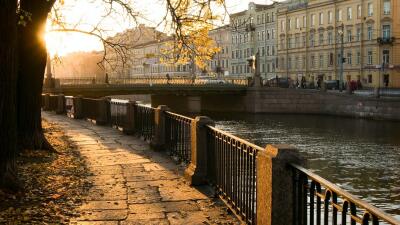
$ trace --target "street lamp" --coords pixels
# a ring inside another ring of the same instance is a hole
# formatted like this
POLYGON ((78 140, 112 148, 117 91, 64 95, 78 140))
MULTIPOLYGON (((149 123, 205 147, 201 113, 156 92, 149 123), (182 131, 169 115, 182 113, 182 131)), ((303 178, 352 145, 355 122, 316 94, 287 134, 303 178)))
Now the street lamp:
POLYGON ((343 46, 344 38, 344 26, 342 22, 341 26, 341 30, 338 31, 338 33, 340 36, 341 43, 340 52, 340 62, 339 81, 339 91, 342 92, 343 90, 343 76, 344 52, 344 44, 343 46))

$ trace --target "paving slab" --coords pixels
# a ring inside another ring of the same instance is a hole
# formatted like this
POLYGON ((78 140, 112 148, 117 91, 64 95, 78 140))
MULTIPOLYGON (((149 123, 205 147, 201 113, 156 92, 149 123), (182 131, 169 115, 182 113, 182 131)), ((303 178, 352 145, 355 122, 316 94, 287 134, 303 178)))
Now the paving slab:
POLYGON ((83 204, 79 209, 80 217, 70 223, 76 225, 136 225, 143 224, 147 225, 196 224, 240 224, 236 217, 230 214, 226 206, 218 199, 213 199, 213 193, 208 186, 194 188, 187 184, 182 175, 185 168, 182 164, 178 165, 165 153, 152 151, 147 142, 137 137, 122 134, 119 130, 104 126, 96 126, 93 122, 82 120, 76 120, 49 112, 42 112, 43 117, 47 120, 61 125, 69 138, 83 156, 90 173, 91 186, 83 204))

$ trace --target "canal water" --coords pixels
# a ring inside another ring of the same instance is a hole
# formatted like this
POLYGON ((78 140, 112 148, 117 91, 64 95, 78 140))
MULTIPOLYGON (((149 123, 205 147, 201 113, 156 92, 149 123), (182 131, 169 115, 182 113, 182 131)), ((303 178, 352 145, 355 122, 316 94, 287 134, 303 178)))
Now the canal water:
POLYGON ((305 115, 250 114, 205 113, 216 121, 216 127, 241 137, 261 146, 271 143, 281 143, 290 144, 298 148, 302 156, 307 159, 307 167, 319 175, 340 186, 344 189, 383 210, 400 220, 400 122, 377 121, 360 119, 327 116, 305 115))

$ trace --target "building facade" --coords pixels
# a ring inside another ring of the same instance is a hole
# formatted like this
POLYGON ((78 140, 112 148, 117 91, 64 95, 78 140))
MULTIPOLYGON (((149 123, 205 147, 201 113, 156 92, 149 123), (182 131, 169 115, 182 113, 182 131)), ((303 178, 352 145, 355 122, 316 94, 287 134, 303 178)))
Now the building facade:
POLYGON ((218 76, 228 76, 230 75, 231 55, 232 44, 231 41, 231 30, 229 25, 224 25, 226 26, 219 27, 210 31, 209 35, 214 41, 216 46, 220 48, 220 52, 216 53, 212 60, 208 64, 208 71, 214 73, 218 76))
POLYGON ((277 43, 276 19, 277 11, 277 3, 269 5, 261 5, 250 2, 247 10, 233 14, 232 14, 230 19, 231 27, 232 48, 231 55, 231 65, 230 73, 233 75, 241 75, 252 76, 252 73, 250 69, 247 65, 247 59, 254 55, 258 52, 260 57, 260 70, 262 78, 270 78, 275 76, 277 49, 276 47, 277 43))
POLYGON ((292 0, 279 4, 277 13, 278 51, 278 61, 277 74, 281 77, 287 77, 295 81, 305 78, 308 83, 315 83, 318 78, 325 80, 341 80, 341 75, 344 82, 360 80, 363 86, 372 87, 400 87, 400 81, 399 66, 400 68, 399 43, 398 38, 400 37, 399 28, 399 2, 394 0, 292 0), (343 71, 340 65, 343 59, 343 71), (341 54, 343 48, 343 56, 341 54))

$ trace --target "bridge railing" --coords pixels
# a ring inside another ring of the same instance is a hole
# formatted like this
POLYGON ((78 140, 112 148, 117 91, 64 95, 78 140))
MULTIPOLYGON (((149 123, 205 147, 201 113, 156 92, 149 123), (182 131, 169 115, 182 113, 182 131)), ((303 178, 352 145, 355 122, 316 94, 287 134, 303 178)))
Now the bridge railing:
MULTIPOLYGON (((112 85, 147 85, 151 86, 154 85, 158 86, 163 85, 191 86, 199 86, 222 85, 249 86, 249 82, 248 78, 244 77, 235 78, 229 77, 215 78, 211 79, 198 77, 197 78, 185 77, 175 77, 167 78, 162 76, 152 77, 149 76, 145 77, 119 78, 109 78, 107 84, 112 85)), ((100 85, 106 85, 105 80, 100 82, 94 78, 60 78, 60 86, 80 86, 97 84, 100 85)))
POLYGON ((167 150, 171 155, 175 157, 180 161, 186 163, 190 163, 191 157, 191 124, 193 119, 188 117, 171 112, 167 111, 165 114, 165 143, 167 150))
MULTIPOLYGON (((189 163, 185 171, 185 176, 193 186, 207 183, 215 187, 216 193, 237 216, 243 223, 250 224, 292 225, 321 224, 331 225, 344 224, 392 224, 399 225, 400 222, 371 205, 357 198, 335 185, 302 167, 303 161, 297 150, 290 146, 284 145, 268 145, 265 149, 240 138, 216 128, 212 120, 206 117, 191 118, 168 111, 167 106, 160 106, 156 108, 120 100, 94 99, 66 96, 59 96, 58 101, 62 99, 67 113, 72 113, 74 118, 88 118, 108 124, 114 125, 125 128, 130 123, 133 133, 142 136, 147 140, 161 144, 161 149, 168 150, 182 162, 189 163)), ((49 96, 46 96, 44 108, 50 108, 49 96)))

